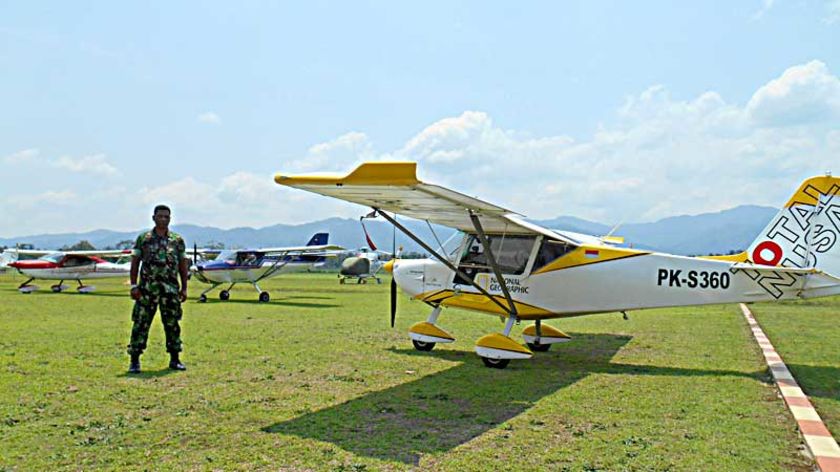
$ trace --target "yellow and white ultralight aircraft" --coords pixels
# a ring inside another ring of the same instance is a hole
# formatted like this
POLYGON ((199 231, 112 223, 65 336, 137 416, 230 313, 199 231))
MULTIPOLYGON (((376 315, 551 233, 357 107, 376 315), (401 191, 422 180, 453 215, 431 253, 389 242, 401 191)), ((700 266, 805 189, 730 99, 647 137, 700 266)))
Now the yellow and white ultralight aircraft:
POLYGON ((391 326, 394 322, 397 284, 410 296, 434 308, 426 321, 413 325, 408 332, 416 349, 428 352, 437 343, 453 343, 454 337, 437 324, 443 306, 455 306, 508 318, 503 332, 486 335, 477 340, 475 350, 488 367, 505 368, 511 359, 530 359, 535 351, 547 351, 552 344, 569 341, 570 337, 542 320, 598 313, 662 307, 811 298, 840 294, 840 197, 840 178, 828 176, 808 178, 744 253, 731 256, 689 257, 617 247, 615 238, 590 236, 548 229, 529 223, 516 213, 448 189, 418 180, 414 162, 363 163, 348 175, 275 175, 276 183, 369 206, 434 256, 424 260, 396 260, 387 264, 393 275, 391 298, 391 326), (460 248, 450 253, 435 249, 412 233, 387 212, 451 227, 463 232, 460 248), (522 332, 527 348, 510 337, 513 326, 521 320, 535 322, 522 332))

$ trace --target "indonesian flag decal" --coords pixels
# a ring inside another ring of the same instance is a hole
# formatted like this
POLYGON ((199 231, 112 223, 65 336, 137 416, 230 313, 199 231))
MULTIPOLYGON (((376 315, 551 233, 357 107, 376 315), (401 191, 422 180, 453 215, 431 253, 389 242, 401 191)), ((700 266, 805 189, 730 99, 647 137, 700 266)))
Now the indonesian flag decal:
POLYGON ((365 233, 365 238, 369 248, 374 251, 378 250, 376 246, 370 237, 368 233, 364 224, 364 219, 369 218, 374 218, 377 216, 375 210, 367 215, 360 217, 360 223, 363 229, 364 235, 365 233))
POLYGON ((599 258, 599 250, 595 249, 586 249, 585 252, 585 257, 589 259, 594 259, 599 258))

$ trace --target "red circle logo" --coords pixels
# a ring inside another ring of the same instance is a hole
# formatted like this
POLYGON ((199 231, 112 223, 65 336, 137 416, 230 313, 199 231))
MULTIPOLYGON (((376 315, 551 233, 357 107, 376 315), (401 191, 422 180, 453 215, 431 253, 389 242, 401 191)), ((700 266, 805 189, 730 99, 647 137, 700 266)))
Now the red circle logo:
POLYGON ((778 244, 772 241, 763 241, 755 247, 752 255, 753 257, 753 261, 757 264, 775 266, 780 262, 783 256, 783 250, 778 244), (763 256, 766 251, 772 252, 772 258, 769 259, 763 256))

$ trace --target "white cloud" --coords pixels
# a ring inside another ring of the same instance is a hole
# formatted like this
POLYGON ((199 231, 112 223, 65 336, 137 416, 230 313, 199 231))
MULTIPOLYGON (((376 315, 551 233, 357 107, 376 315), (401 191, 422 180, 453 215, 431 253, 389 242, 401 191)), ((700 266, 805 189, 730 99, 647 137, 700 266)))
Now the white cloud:
POLYGON ((214 112, 209 111, 201 113, 197 116, 197 121, 201 123, 205 123, 210 124, 217 125, 221 124, 222 121, 220 116, 214 112))
MULTIPOLYGON (((394 150, 376 150, 370 138, 362 132, 350 132, 310 147, 305 155, 276 169, 285 172, 349 172, 358 162, 383 159, 418 160, 420 178, 495 203, 534 218, 573 215, 606 223, 653 220, 668 216, 720 210, 742 204, 782 205, 805 177, 832 170, 838 175, 837 158, 840 153, 840 120, 835 103, 838 79, 822 62, 814 61, 789 68, 767 84, 759 84, 747 104, 731 103, 712 90, 687 99, 675 98, 665 86, 653 86, 629 97, 592 135, 582 140, 565 135, 539 136, 498 126, 487 112, 469 111, 431 123, 394 150)), ((40 204, 44 211, 13 210, 32 197, 17 200, 18 206, 4 206, 11 218, 61 230, 84 221, 87 229, 118 226, 136 230, 139 215, 147 215, 155 203, 171 204, 176 222, 229 227, 305 222, 336 216, 358 217, 365 208, 274 184, 272 175, 238 172, 215 179, 190 176, 137 190, 80 191, 81 199, 64 195, 75 206, 53 211, 50 205, 40 204), (92 221, 89 208, 95 208, 98 216, 92 221), (49 222, 40 214, 51 215, 49 222)), ((56 194, 41 202, 61 199, 56 194)), ((21 233, 0 227, 3 232, 21 233)))
POLYGON ((237 172, 213 182, 205 182, 188 177, 156 187, 146 187, 127 197, 130 201, 136 201, 149 208, 160 203, 169 205, 173 211, 173 217, 176 221, 227 228, 242 226, 267 226, 281 222, 290 223, 303 223, 325 218, 320 212, 324 211, 327 215, 347 213, 352 205, 335 200, 326 201, 321 197, 282 187, 274 183, 273 175, 262 175, 245 172, 237 172))
POLYGON ((18 151, 3 158, 3 161, 8 164, 20 164, 32 161, 40 155, 39 149, 33 148, 18 151))
POLYGON ((752 15, 751 20, 756 21, 760 20, 765 14, 771 10, 774 5, 775 1, 773 0, 762 0, 761 7, 752 15))
POLYGON ((747 112, 756 123, 767 126, 782 126, 816 122, 826 120, 840 116, 840 78, 832 74, 824 63, 816 60, 787 69, 780 77, 769 82, 757 90, 747 105, 747 112))
POLYGON ((120 174, 117 168, 110 164, 104 154, 94 154, 77 158, 73 158, 69 156, 62 156, 50 163, 57 168, 65 169, 73 172, 94 174, 95 175, 112 176, 120 174))

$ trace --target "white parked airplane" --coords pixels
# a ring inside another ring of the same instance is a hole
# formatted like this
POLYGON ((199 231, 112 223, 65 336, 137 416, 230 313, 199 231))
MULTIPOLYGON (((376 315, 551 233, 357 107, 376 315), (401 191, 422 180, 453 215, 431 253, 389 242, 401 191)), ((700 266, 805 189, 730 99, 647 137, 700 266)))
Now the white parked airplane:
POLYGON ((130 262, 116 263, 106 261, 103 257, 129 257, 131 250, 77 251, 67 251, 69 252, 8 249, 4 252, 11 261, 6 264, 29 278, 18 287, 20 293, 30 293, 38 289, 38 285, 33 285, 29 283, 36 279, 60 281, 50 287, 53 292, 60 292, 69 287, 62 283, 66 280, 76 280, 78 284, 77 291, 81 293, 87 293, 94 290, 95 286, 83 284, 82 279, 92 279, 122 277, 129 277, 130 262), (19 255, 42 256, 37 259, 29 260, 18 260, 19 255))
POLYGON ((238 283, 251 283, 259 294, 259 302, 266 302, 270 301, 270 294, 259 287, 258 282, 280 274, 306 270, 324 261, 326 257, 334 257, 343 247, 328 244, 329 233, 316 233, 305 246, 294 247, 233 250, 224 250, 212 261, 196 262, 192 270, 192 275, 201 282, 212 285, 200 294, 198 302, 206 302, 208 292, 223 284, 231 284, 228 288, 220 291, 219 298, 224 301, 229 299, 231 289, 238 283))
POLYGON ((606 312, 662 307, 811 298, 840 294, 840 192, 840 178, 826 176, 807 179, 744 254, 715 257, 688 257, 617 247, 610 239, 552 230, 529 223, 519 215, 498 206, 416 179, 416 162, 364 163, 347 175, 274 176, 277 183, 369 206, 424 248, 435 257, 423 260, 396 260, 385 265, 393 272, 391 319, 394 323, 397 284, 410 296, 434 307, 428 319, 411 327, 408 334, 417 350, 431 350, 436 343, 452 343, 456 338, 437 324, 443 306, 456 306, 508 318, 503 332, 485 335, 476 341, 476 352, 488 367, 504 368, 511 359, 528 359, 537 351, 547 351, 551 344, 568 341, 570 337, 542 320, 606 312), (459 229, 463 234, 460 248, 450 253, 441 253, 412 233, 386 212, 391 212, 459 229), (522 332, 528 348, 509 337, 513 326, 521 320, 535 322, 522 332))

